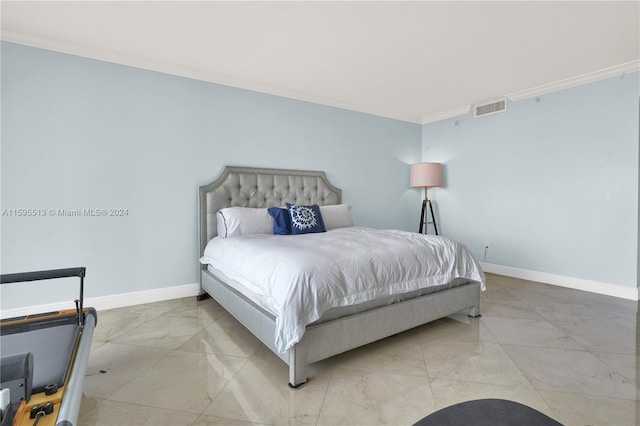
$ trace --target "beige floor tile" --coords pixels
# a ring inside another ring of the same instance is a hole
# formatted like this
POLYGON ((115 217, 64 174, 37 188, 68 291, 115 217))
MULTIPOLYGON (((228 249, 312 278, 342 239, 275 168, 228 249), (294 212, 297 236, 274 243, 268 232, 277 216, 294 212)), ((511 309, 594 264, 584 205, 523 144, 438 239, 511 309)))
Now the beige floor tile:
POLYGON ((543 319, 543 317, 532 307, 527 303, 515 300, 483 300, 481 303, 481 308, 482 318, 511 318, 534 319, 543 319))
POLYGON ((590 352, 564 349, 528 347, 503 345, 505 349, 511 358, 525 374, 529 380, 537 389, 613 397, 628 399, 636 399, 636 385, 614 371, 590 352))
POLYGON ((98 341, 94 339, 93 338, 91 345, 91 349, 92 351, 107 343, 108 342, 102 341, 98 341))
POLYGON ((184 316, 176 314, 171 315, 166 314, 145 323, 134 329, 112 340, 114 343, 130 344, 171 349, 176 349, 211 324, 214 320, 209 315, 195 317, 193 316, 184 316))
POLYGON ((110 341, 140 327, 142 325, 186 303, 186 299, 177 299, 113 309, 100 311, 98 313, 98 322, 95 329, 93 341, 110 341))
POLYGON ((536 309, 547 320, 569 335, 586 349, 598 352, 609 352, 635 355, 637 350, 636 345, 637 337, 635 327, 635 318, 631 319, 627 315, 614 312, 596 311, 585 305, 549 303, 536 309))
POLYGON ((517 278, 510 277, 502 275, 494 274, 490 274, 493 284, 505 286, 513 289, 519 291, 528 287, 529 281, 517 278))
POLYGON ((574 425, 609 426, 635 426, 640 424, 640 407, 638 401, 611 398, 572 393, 545 391, 540 391, 541 396, 548 402, 556 414, 556 419, 567 426, 574 425))
POLYGON ((249 358, 262 343, 238 321, 231 317, 227 316, 217 320, 180 346, 180 350, 235 356, 249 358))
POLYGON ((426 375, 427 373, 421 349, 420 344, 411 334, 401 333, 401 334, 384 339, 344 353, 336 356, 331 359, 333 365, 342 369, 348 369, 381 373, 394 373, 406 375, 426 375))
POLYGON ((128 315, 133 315, 141 317, 155 317, 164 314, 173 309, 184 304, 188 298, 179 298, 156 302, 148 303, 113 309, 104 310, 98 312, 99 317, 106 314, 117 316, 128 315))
POLYGON ((640 371, 640 355, 638 356, 625 354, 607 353, 601 353, 595 352, 594 355, 605 363, 613 370, 618 373, 631 382, 637 383, 640 376, 638 375, 640 371))
POLYGON ((587 302, 596 300, 593 296, 601 298, 604 296, 573 289, 534 282, 526 280, 520 280, 501 276, 501 280, 506 279, 509 283, 510 288, 514 290, 517 299, 533 306, 543 306, 552 301, 556 303, 567 304, 581 304, 587 302))
POLYGON ((587 424, 625 426, 638 423, 640 407, 639 369, 638 302, 624 300, 487 273, 487 291, 481 294, 481 318, 471 319, 462 312, 308 366, 309 383, 299 390, 288 389, 288 367, 213 300, 198 301, 193 297, 99 312, 80 412, 81 424, 114 425, 143 424, 153 425, 176 424, 216 425, 389 424, 409 425, 438 409, 466 400, 496 398, 518 401, 559 420, 567 426, 587 424))
POLYGON ((113 426, 120 425, 124 426, 143 425, 164 425, 169 426, 192 425, 199 415, 183 411, 166 409, 106 400, 100 400, 86 401, 86 399, 81 403, 88 407, 81 411, 78 420, 78 425, 83 426, 113 426))
POLYGON ((139 327, 143 324, 157 317, 157 314, 152 314, 138 313, 127 311, 127 308, 116 309, 98 312, 98 321, 94 331, 93 342, 109 342, 139 327))
POLYGON ((155 348, 132 345, 125 345, 114 343, 106 343, 95 349, 92 349, 87 367, 87 373, 84 383, 84 393, 89 396, 101 398, 106 398, 138 376, 144 371, 169 354, 171 350, 159 348, 155 348))
POLYGON ((408 376, 397 374, 385 374, 336 368, 331 379, 317 425, 379 425, 383 424, 398 425, 410 425, 427 415, 435 410, 435 404, 427 376, 408 376))
POLYGON ((180 316, 188 318, 200 319, 203 323, 207 320, 215 321, 223 318, 232 317, 224 308, 211 298, 199 301, 194 297, 190 297, 188 298, 184 298, 181 304, 167 311, 164 315, 175 316, 180 316))
POLYGON ((499 300, 508 301, 519 300, 516 296, 517 293, 510 288, 509 285, 498 282, 488 282, 487 285, 486 291, 481 293, 481 302, 486 301, 490 301, 499 300))
POLYGON ((500 344, 507 344, 516 345, 576 349, 581 350, 583 347, 566 334, 544 319, 516 318, 485 317, 481 320, 500 344))
POLYGON ((617 327, 623 327, 629 330, 635 330, 637 321, 636 311, 624 308, 614 308, 604 305, 573 303, 559 303, 551 301, 543 305, 535 306, 534 309, 547 320, 568 326, 569 327, 574 324, 587 323, 591 324, 602 323, 610 323, 617 327))
POLYGON ((497 343, 496 339, 482 323, 480 318, 471 318, 457 315, 443 318, 421 326, 407 332, 408 335, 415 336, 416 340, 421 343, 432 343, 440 341, 447 341, 452 340, 474 342, 480 342, 478 341, 497 343))
POLYGON ((204 412, 207 415, 263 424, 315 424, 321 407, 332 370, 326 363, 317 363, 308 367, 310 379, 308 383, 299 389, 293 390, 288 387, 288 368, 286 364, 262 346, 225 387, 204 412))
POLYGON ((202 354, 180 351, 174 351, 110 396, 112 400, 156 407, 187 411, 201 414, 211 403, 218 394, 244 364, 248 360, 241 358, 202 354))
POLYGON ((601 308, 609 312, 615 312, 626 315, 633 315, 638 312, 638 301, 629 300, 616 297, 603 295, 595 293, 582 291, 575 291, 575 295, 576 303, 587 305, 596 308, 601 308))
POLYGON ((533 387, 499 344, 487 342, 443 341, 422 343, 422 347, 429 376, 432 380, 445 379, 455 382, 471 382, 528 388, 533 387))
POLYGON ((632 355, 636 355, 636 335, 635 331, 611 323, 592 321, 585 322, 569 325, 561 323, 556 323, 559 328, 571 335, 572 339, 579 343, 587 350, 598 352, 612 352, 632 355))
POLYGON ((160 315, 164 314, 173 309, 184 304, 190 300, 195 298, 188 297, 184 298, 173 299, 150 303, 132 306, 125 308, 128 312, 135 313, 139 315, 160 315))

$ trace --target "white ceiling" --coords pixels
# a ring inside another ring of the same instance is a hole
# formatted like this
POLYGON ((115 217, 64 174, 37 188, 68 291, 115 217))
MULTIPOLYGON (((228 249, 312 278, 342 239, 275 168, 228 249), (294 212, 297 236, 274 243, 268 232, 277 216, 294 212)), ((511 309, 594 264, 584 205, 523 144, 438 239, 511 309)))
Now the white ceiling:
POLYGON ((466 112, 469 106, 507 96, 514 99, 637 70, 640 56, 639 1, 561 2, 482 1, 346 2, 184 2, 1 1, 2 39, 19 43, 300 99, 420 123, 466 112))

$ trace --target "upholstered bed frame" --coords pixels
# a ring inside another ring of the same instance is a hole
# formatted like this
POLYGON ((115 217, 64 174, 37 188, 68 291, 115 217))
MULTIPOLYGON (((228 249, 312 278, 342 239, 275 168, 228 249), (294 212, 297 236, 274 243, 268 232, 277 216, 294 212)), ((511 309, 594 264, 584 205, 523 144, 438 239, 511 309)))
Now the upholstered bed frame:
MULTIPOLYGON (((469 309, 469 315, 473 317, 479 316, 480 283, 473 282, 393 304, 368 310, 337 319, 308 325, 302 340, 285 353, 279 353, 275 346, 275 317, 244 296, 227 283, 225 278, 216 276, 209 271, 205 265, 201 265, 201 292, 197 299, 201 300, 210 295, 287 364, 289 368, 289 385, 295 389, 307 382, 306 365, 398 333, 446 316, 464 309, 469 309)), ((284 203, 329 205, 341 203, 341 190, 331 185, 323 172, 236 167, 226 166, 220 177, 210 184, 199 187, 199 216, 200 256, 208 243, 217 234, 216 213, 221 208, 236 206, 261 208, 286 205, 284 203)))

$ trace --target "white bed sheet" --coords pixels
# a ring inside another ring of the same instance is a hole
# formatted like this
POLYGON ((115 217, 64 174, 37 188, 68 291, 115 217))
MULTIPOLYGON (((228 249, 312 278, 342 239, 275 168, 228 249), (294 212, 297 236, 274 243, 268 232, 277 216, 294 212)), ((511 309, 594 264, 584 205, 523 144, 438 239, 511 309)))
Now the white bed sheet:
POLYGON ((478 262, 464 245, 444 237, 424 235, 404 231, 351 227, 337 229, 323 233, 287 236, 262 234, 245 235, 228 238, 214 238, 208 244, 200 261, 220 271, 229 278, 246 287, 261 299, 260 305, 276 315, 276 347, 281 352, 285 352, 302 338, 306 326, 318 320, 330 308, 360 304, 384 297, 448 283, 459 277, 479 282, 485 290, 484 274, 478 262))
MULTIPOLYGON (((378 298, 374 300, 354 305, 338 307, 333 307, 324 312, 321 317, 310 325, 317 324, 356 314, 362 312, 419 297, 436 292, 452 288, 469 283, 469 280, 464 278, 457 278, 450 282, 437 286, 423 288, 409 292, 385 296, 378 298)), ((272 308, 263 303, 263 297, 255 293, 251 290, 243 285, 231 279, 211 265, 207 265, 207 270, 215 277, 221 280, 228 286, 234 289, 248 299, 254 304, 271 315, 276 319, 277 313, 272 308)))

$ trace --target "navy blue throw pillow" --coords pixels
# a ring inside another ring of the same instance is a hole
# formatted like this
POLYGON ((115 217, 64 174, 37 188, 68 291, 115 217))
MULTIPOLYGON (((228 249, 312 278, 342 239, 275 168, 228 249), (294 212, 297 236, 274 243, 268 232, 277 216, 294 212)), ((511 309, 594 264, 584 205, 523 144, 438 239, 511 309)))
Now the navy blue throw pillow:
POLYGON ((299 234, 325 232, 326 231, 318 205, 310 205, 306 206, 302 205, 294 205, 287 203, 287 208, 290 216, 291 224, 291 234, 299 234))
POLYGON ((291 224, 290 215, 288 209, 284 208, 276 207, 272 207, 267 209, 269 214, 274 220, 273 233, 277 235, 291 235, 291 224))

